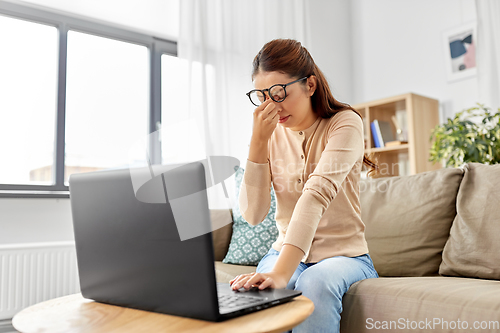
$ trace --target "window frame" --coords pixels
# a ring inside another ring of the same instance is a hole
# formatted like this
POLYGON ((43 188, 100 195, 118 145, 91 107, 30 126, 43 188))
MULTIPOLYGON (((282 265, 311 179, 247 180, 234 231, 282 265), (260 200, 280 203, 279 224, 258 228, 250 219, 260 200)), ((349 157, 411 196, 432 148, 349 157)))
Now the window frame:
MULTIPOLYGON (((177 57, 177 42, 160 38, 100 20, 80 17, 74 15, 12 3, 0 1, 0 15, 55 27, 58 32, 58 60, 56 116, 54 157, 53 164, 53 173, 54 185, 8 184, 0 184, 0 197, 18 197, 39 198, 43 197, 56 198, 69 198, 69 187, 64 184, 65 150, 66 89, 67 69, 67 37, 70 30, 135 44, 147 47, 149 51, 149 96, 148 133, 152 133, 161 127, 161 55, 166 54, 177 57)), ((152 139, 149 143, 150 158, 153 164, 161 164, 161 142, 152 139)))

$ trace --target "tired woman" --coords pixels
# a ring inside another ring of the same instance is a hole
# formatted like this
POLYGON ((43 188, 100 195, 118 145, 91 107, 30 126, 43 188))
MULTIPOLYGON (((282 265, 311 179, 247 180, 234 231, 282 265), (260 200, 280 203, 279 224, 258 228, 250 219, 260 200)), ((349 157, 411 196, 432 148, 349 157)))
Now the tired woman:
POLYGON ((256 225, 264 219, 270 206, 270 189, 273 184, 277 200, 276 219, 279 235, 269 251, 260 261, 255 273, 239 275, 229 282, 233 290, 255 286, 260 289, 271 288, 283 288, 299 290, 315 304, 314 312, 292 332, 339 332, 342 297, 354 282, 365 279, 378 277, 369 254, 364 232, 365 226, 361 219, 359 193, 360 174, 363 162, 373 169, 377 166, 364 156, 363 122, 359 113, 350 106, 336 100, 331 93, 328 83, 308 52, 298 41, 279 39, 266 43, 254 59, 252 77, 255 89, 247 94, 256 108, 253 114, 253 129, 248 158, 239 197, 239 202, 242 215, 250 224, 256 225))

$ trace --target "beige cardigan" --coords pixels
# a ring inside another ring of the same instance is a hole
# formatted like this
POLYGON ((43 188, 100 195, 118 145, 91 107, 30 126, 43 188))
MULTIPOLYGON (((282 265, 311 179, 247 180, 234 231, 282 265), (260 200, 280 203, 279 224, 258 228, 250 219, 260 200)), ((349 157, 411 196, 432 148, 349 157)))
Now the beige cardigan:
POLYGON ((369 252, 364 234, 365 226, 361 219, 359 196, 359 182, 364 152, 363 125, 362 119, 352 110, 340 112, 331 118, 325 119, 318 117, 314 124, 302 131, 294 131, 278 124, 269 141, 269 153, 268 162, 264 164, 247 161, 244 177, 240 191, 239 202, 242 215, 252 226, 263 221, 270 208, 270 191, 272 182, 276 195, 277 204, 276 219, 279 235, 272 247, 279 252, 284 244, 291 244, 299 248, 305 253, 302 262, 318 262, 323 259, 335 256, 355 257, 369 252))

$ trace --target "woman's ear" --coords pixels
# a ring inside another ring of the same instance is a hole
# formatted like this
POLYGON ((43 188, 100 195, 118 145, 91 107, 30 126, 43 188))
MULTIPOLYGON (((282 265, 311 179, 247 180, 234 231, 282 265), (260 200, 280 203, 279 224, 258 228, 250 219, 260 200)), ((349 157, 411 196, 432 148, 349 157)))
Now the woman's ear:
POLYGON ((307 80, 307 85, 309 96, 313 96, 314 93, 317 87, 317 78, 315 75, 311 75, 307 80))

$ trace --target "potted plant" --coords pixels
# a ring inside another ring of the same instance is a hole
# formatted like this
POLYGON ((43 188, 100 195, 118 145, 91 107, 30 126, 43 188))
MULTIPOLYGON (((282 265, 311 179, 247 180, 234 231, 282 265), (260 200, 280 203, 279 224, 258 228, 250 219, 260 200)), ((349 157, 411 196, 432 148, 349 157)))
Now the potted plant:
POLYGON ((444 160, 447 167, 459 167, 470 162, 475 162, 487 164, 495 164, 500 163, 500 107, 496 113, 492 113, 491 109, 483 105, 478 103, 477 106, 464 110, 456 114, 453 119, 449 118, 445 124, 436 126, 432 132, 430 140, 434 140, 430 152, 430 157, 429 161, 436 163, 444 160))

